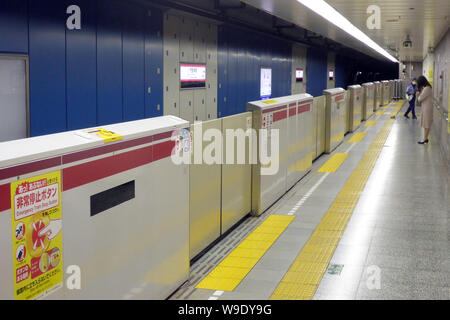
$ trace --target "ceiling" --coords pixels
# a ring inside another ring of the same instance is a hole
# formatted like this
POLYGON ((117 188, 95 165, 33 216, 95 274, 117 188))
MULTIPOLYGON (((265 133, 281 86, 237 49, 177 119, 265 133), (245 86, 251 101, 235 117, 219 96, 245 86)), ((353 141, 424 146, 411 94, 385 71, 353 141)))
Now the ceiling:
MULTIPOLYGON (((439 42, 450 26, 450 0, 325 0, 333 7, 373 40, 392 55, 403 62, 416 61, 423 61, 430 47, 434 48, 439 42), (381 28, 372 30, 367 27, 367 20, 370 14, 365 11, 371 5, 377 5, 381 10, 381 28), (408 34, 412 42, 412 48, 404 48, 403 43, 408 34)), ((300 27, 321 35, 349 47, 379 59, 387 59, 318 15, 295 0, 241 0, 246 4, 262 10, 281 19, 294 23, 300 27)))

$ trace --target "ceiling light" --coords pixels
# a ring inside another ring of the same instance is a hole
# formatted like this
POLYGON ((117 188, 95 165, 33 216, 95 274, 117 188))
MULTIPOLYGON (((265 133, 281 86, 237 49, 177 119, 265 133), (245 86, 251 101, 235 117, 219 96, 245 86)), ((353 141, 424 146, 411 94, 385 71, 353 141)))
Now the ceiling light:
POLYGON ((388 59, 393 62, 398 63, 398 60, 396 59, 380 46, 371 39, 359 29, 353 25, 350 21, 323 0, 296 0, 300 3, 324 18, 352 36, 358 40, 362 42, 388 59))

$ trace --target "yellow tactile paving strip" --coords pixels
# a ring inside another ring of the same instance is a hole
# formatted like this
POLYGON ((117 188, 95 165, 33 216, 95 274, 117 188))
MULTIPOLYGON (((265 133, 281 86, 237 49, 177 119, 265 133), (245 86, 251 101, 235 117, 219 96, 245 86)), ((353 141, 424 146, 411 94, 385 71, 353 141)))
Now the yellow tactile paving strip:
MULTIPOLYGON (((345 229, 347 223, 350 218, 374 166, 381 152, 395 120, 389 119, 380 131, 336 198, 307 242, 271 296, 270 300, 308 300, 312 299, 317 289, 345 229)), ((395 104, 396 108, 395 112, 400 111, 404 101, 400 101, 395 104)))
POLYGON ((383 115, 386 113, 383 111, 379 111, 375 114, 378 115, 383 115))
POLYGON ((317 171, 320 172, 336 172, 348 156, 348 153, 336 153, 317 171))
POLYGON ((371 120, 373 121, 367 121, 365 125, 365 127, 370 127, 375 125, 376 124, 376 120, 371 120))
POLYGON ((295 217, 283 215, 271 215, 259 226, 243 241, 210 273, 195 287, 199 289, 204 289, 226 291, 233 291, 262 257, 265 253, 285 230, 295 217))
POLYGON ((361 142, 366 135, 368 133, 364 132, 360 132, 356 133, 352 136, 353 137, 349 139, 348 142, 353 143, 357 143, 361 142))

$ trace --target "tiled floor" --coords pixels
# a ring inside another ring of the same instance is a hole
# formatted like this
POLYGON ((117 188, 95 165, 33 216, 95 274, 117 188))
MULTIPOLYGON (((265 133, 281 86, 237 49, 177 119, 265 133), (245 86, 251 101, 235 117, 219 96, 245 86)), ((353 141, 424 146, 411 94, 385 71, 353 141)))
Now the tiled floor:
MULTIPOLYGON (((450 299, 449 208, 448 172, 437 145, 417 145, 422 133, 417 121, 398 116, 350 220, 329 264, 343 265, 340 274, 325 273, 313 299, 450 299)), ((195 285, 226 255, 216 255, 214 249, 194 264, 191 270, 191 281, 173 295, 172 299, 208 299, 212 296, 216 299, 268 299, 271 295, 313 232, 390 114, 373 115, 371 120, 377 120, 373 127, 361 126, 358 131, 368 132, 360 143, 343 142, 333 153, 351 151, 339 169, 334 173, 329 173, 298 210, 294 220, 242 281, 232 292, 215 292, 211 290, 195 289, 195 285)), ((226 239, 222 240, 216 247, 233 248, 270 214, 287 214, 293 207, 325 174, 316 171, 332 156, 328 155, 318 158, 309 174, 261 217, 249 219, 240 226, 226 239)), ((350 133, 345 140, 352 138, 350 133)))

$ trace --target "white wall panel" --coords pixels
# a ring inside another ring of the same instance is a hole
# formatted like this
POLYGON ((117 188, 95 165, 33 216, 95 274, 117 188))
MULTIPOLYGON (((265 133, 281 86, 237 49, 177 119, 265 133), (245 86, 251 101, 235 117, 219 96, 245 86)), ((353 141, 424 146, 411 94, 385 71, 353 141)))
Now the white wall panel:
POLYGON ((164 115, 173 115, 180 116, 179 79, 178 72, 179 64, 180 40, 179 28, 181 21, 179 17, 168 14, 167 13, 164 17, 164 115))
POLYGON ((180 62, 194 62, 194 23, 191 19, 181 18, 180 41, 180 62))
POLYGON ((206 41, 208 24, 201 22, 196 21, 194 27, 194 62, 202 63, 206 63, 206 41))
POLYGON ((194 93, 194 99, 193 120, 196 121, 203 121, 208 120, 206 114, 206 91, 207 90, 204 89, 200 90, 195 90, 194 93))
POLYGON ((191 122, 191 124, 194 120, 194 90, 183 90, 181 91, 180 92, 180 118, 191 122))
POLYGON ((177 14, 166 14, 164 21, 164 114, 173 114, 190 121, 210 120, 217 118, 217 96, 218 82, 217 45, 218 31, 216 25, 208 23, 176 13, 177 14), (206 88, 181 90, 179 83, 179 68, 180 62, 191 63, 203 63, 207 65, 207 71, 206 88))
POLYGON ((291 77, 292 87, 291 91, 293 95, 295 94, 306 93, 306 85, 307 81, 306 74, 306 61, 307 49, 304 47, 294 43, 292 46, 292 64, 291 77), (304 69, 304 77, 303 82, 296 82, 296 69, 304 69))
POLYGON ((327 66, 327 75, 326 73, 327 79, 327 89, 330 89, 335 88, 336 75, 335 60, 335 54, 333 53, 328 53, 327 66), (332 69, 334 72, 334 78, 333 80, 329 80, 328 74, 332 69))

